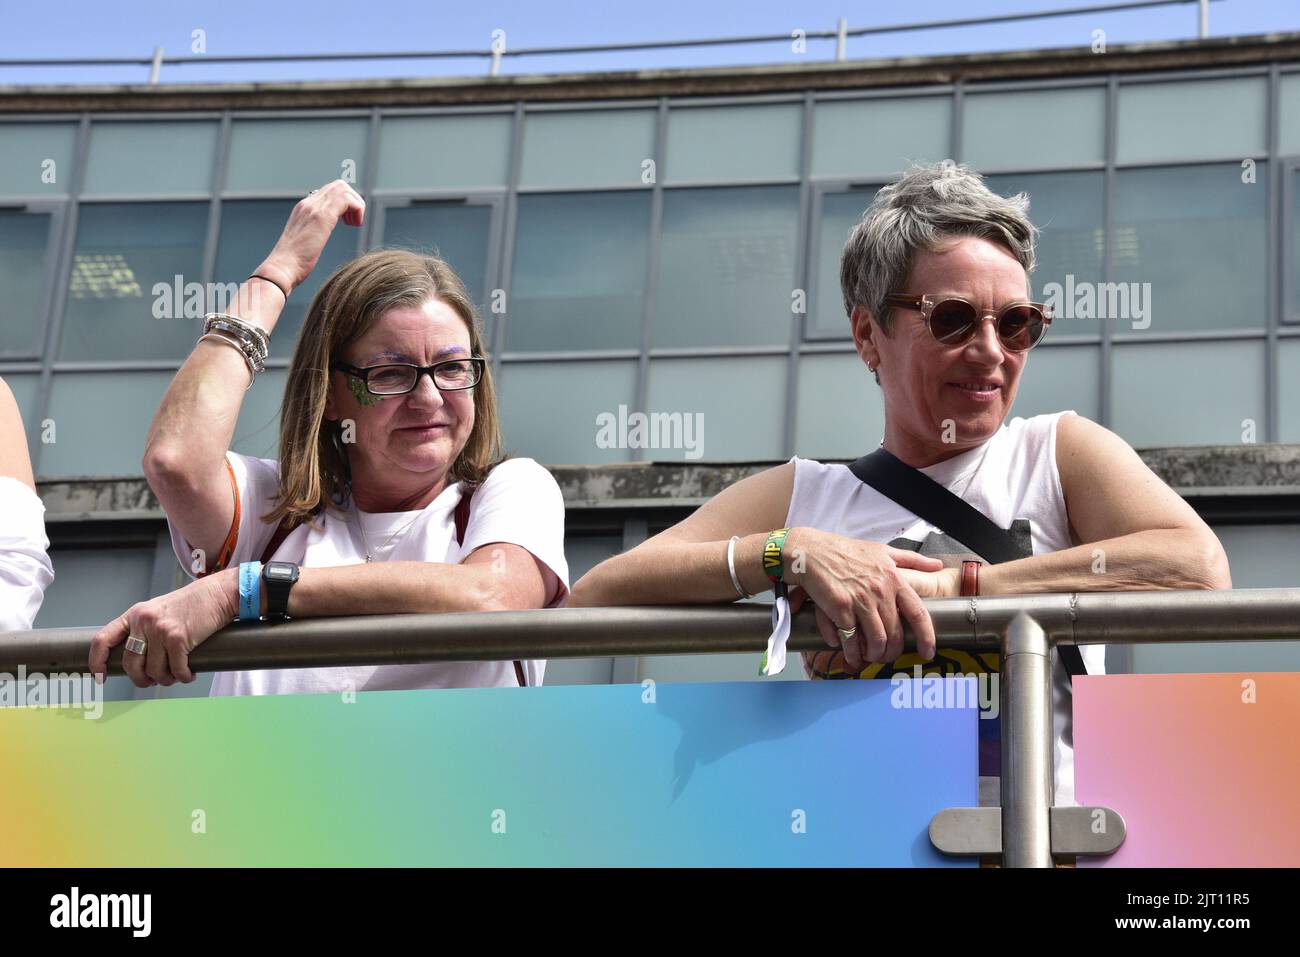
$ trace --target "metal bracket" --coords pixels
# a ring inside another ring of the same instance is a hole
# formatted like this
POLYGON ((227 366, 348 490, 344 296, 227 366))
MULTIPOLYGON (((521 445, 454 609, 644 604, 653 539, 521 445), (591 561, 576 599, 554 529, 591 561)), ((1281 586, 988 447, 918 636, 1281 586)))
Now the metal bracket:
MULTIPOLYGON (((1071 856, 1104 856, 1114 853, 1122 844, 1126 836, 1125 822, 1119 813, 1109 808, 1063 806, 1050 808, 1051 851, 1054 855, 1071 856)), ((1002 854, 1002 816, 1000 807, 946 808, 934 816, 929 826, 929 835, 932 845, 942 853, 963 856, 1002 854)))
POLYGON ((1002 848, 1001 807, 983 807, 951 808, 939 812, 932 819, 929 826, 929 834, 932 845, 943 854, 970 856, 974 855, 1001 854, 1002 848))
POLYGON ((1081 856, 1104 856, 1114 853, 1124 842, 1126 835, 1126 825, 1121 815, 1112 809, 1104 807, 1086 807, 1063 806, 1051 808, 1050 820, 1050 840, 1053 854, 1081 856))

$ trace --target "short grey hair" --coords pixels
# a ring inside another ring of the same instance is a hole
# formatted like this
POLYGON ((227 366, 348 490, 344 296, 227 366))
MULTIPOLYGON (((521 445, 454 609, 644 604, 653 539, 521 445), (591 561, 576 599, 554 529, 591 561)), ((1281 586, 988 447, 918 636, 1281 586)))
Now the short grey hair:
POLYGON ((990 191, 980 175, 964 165, 945 161, 934 164, 913 166, 898 181, 881 188, 859 222, 853 228, 842 253, 840 275, 845 311, 849 316, 857 304, 867 308, 887 335, 890 331, 892 309, 886 308, 885 295, 900 290, 910 273, 917 251, 939 251, 947 238, 973 235, 1000 244, 1014 255, 1029 274, 1035 266, 1034 244, 1038 231, 1028 218, 1029 198, 1024 192, 1008 198, 990 191))

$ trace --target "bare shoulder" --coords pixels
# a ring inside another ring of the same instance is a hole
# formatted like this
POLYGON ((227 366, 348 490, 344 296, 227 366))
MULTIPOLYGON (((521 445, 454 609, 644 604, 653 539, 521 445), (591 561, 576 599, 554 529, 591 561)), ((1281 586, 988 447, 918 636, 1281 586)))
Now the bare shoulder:
POLYGON ((714 541, 736 535, 744 536, 782 526, 788 513, 794 484, 795 466, 793 462, 787 462, 736 481, 704 504, 687 518, 662 534, 683 541, 714 541))
POLYGON ((1195 513, 1172 488, 1160 479, 1124 439, 1109 429, 1083 416, 1065 415, 1057 423, 1056 460, 1072 528, 1077 530, 1084 542, 1149 528, 1172 528, 1196 522, 1195 513))

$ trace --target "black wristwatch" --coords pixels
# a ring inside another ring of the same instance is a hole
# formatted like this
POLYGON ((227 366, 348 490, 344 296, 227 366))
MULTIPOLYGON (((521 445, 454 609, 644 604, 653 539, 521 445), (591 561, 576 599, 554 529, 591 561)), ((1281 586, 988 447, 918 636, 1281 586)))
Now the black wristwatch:
POLYGON ((293 585, 298 581, 300 573, 299 565, 291 562, 273 561, 264 564, 262 573, 263 587, 266 597, 264 618, 282 620, 288 618, 287 611, 288 598, 293 585))

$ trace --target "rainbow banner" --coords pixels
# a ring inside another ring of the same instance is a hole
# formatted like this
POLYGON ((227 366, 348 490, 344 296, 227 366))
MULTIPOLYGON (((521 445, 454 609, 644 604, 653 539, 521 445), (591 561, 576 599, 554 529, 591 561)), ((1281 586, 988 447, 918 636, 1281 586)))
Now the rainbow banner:
POLYGON ((0 753, 6 785, 0 790, 0 865, 73 866, 706 865, 971 865, 934 852, 926 834, 930 818, 943 808, 977 805, 977 714, 974 693, 945 697, 950 705, 896 706, 889 682, 850 682, 626 685, 430 691, 106 703, 97 721, 71 709, 0 708, 0 753))
POLYGON ((1113 856, 1079 863, 1128 867, 1300 867, 1300 673, 1080 676, 1074 679, 1074 721, 1076 796, 1081 805, 1105 805, 1119 812, 1126 821, 1127 840, 1113 856))

